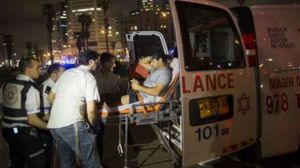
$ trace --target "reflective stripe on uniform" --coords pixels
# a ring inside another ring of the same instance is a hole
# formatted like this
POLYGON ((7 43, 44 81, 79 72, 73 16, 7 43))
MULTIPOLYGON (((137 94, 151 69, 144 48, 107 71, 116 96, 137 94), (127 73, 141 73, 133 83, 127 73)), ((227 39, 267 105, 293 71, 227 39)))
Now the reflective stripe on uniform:
POLYGON ((29 127, 29 125, 20 123, 6 123, 4 120, 3 122, 2 120, 1 125, 6 128, 19 127, 29 127))
POLYGON ((20 121, 24 120, 27 121, 27 117, 13 117, 7 116, 3 114, 2 113, 2 117, 5 119, 9 120, 20 121))
POLYGON ((45 150, 43 149, 40 150, 34 153, 29 155, 30 159, 31 158, 35 157, 45 152, 45 150))

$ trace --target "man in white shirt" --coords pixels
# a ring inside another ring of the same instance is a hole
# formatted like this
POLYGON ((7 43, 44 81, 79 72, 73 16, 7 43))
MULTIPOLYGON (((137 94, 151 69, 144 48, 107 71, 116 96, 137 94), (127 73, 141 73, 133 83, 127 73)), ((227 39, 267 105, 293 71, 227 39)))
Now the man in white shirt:
POLYGON ((38 113, 40 112, 40 99, 39 88, 33 79, 37 79, 40 74, 40 64, 38 60, 31 58, 22 58, 19 64, 19 68, 22 74, 17 75, 16 79, 8 81, 2 85, 0 93, 0 103, 2 106, 1 113, 0 113, 2 122, 1 123, 3 127, 2 134, 9 146, 10 152, 11 167, 24 167, 25 163, 29 167, 38 168, 43 167, 47 168, 45 151, 42 143, 35 128, 43 129, 47 129, 45 122, 38 117, 38 113))
POLYGON ((53 102, 50 118, 47 127, 49 128, 52 135, 56 141, 60 158, 60 168, 75 167, 75 159, 77 159, 77 163, 89 168, 102 168, 100 161, 96 145, 95 135, 91 127, 94 123, 96 119, 96 102, 100 101, 100 97, 98 91, 95 77, 89 72, 95 70, 99 61, 99 57, 97 53, 91 50, 87 50, 79 54, 78 62, 80 66, 76 68, 70 69, 64 72, 53 87, 49 95, 50 102, 53 102))

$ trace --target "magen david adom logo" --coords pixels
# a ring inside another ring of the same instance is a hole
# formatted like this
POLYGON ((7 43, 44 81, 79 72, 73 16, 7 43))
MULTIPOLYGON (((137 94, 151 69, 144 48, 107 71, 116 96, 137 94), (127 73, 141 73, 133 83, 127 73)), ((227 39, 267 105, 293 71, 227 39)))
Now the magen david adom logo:
POLYGON ((17 102, 18 98, 19 95, 17 91, 17 87, 15 86, 7 86, 4 92, 4 103, 8 105, 13 105, 17 102))

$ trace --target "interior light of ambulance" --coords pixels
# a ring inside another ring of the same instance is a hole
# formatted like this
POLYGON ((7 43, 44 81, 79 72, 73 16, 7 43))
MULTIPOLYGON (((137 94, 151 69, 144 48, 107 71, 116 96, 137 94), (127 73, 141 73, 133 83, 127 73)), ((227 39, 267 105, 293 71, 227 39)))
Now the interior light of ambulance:
POLYGON ((229 112, 228 101, 226 96, 219 96, 221 97, 208 98, 200 100, 199 101, 199 106, 200 118, 204 119, 205 118, 209 118, 209 117, 221 115, 226 114, 229 112))
POLYGON ((192 126, 210 122, 223 120, 229 118, 233 116, 233 96, 231 95, 224 95, 220 96, 203 98, 192 100, 190 102, 190 122, 192 126))
POLYGON ((208 118, 212 116, 213 115, 212 111, 211 104, 208 99, 203 99, 205 100, 201 100, 200 99, 199 104, 200 118, 208 118))

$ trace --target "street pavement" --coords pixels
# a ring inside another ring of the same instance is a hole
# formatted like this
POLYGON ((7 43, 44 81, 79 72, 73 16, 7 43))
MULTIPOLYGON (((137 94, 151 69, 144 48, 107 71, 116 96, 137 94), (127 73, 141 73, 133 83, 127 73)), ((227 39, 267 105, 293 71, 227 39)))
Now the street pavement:
MULTIPOLYGON (((152 129, 148 124, 143 126, 130 126, 131 132, 136 145, 134 145, 138 147, 138 151, 130 146, 128 152, 129 156, 128 159, 130 168, 172 168, 172 158, 169 153, 168 153, 163 150, 152 129)), ((300 160, 299 155, 291 154, 282 156, 264 159, 256 165, 251 164, 247 164, 239 161, 235 159, 227 158, 223 158, 214 162, 209 165, 200 166, 196 165, 187 168, 300 168, 300 160)), ((118 144, 118 125, 106 125, 105 129, 104 140, 104 155, 103 160, 104 168, 124 168, 124 161, 123 157, 118 154, 117 146, 118 144)), ((0 136, 0 168, 8 168, 8 150, 2 138, 0 136)))
MULTIPOLYGON (((162 149, 161 145, 157 139, 155 134, 150 126, 146 125, 142 126, 130 126, 131 133, 134 140, 135 145, 133 146, 138 147, 138 151, 131 146, 128 151, 128 155, 129 164, 128 164, 130 168, 172 168, 172 158, 169 153, 162 149)), ((108 125, 105 127, 104 142, 104 154, 103 163, 106 167, 111 168, 119 168, 124 167, 124 160, 119 154, 117 149, 118 141, 118 125, 108 125)), ((192 166, 191 168, 199 168, 199 166, 192 166)))
MULTIPOLYGON (((130 126, 131 132, 136 144, 139 144, 140 150, 134 150, 131 146, 129 149, 129 168, 172 168, 172 158, 169 153, 162 150, 161 146, 155 135, 155 134, 150 126, 130 126)), ((258 164, 252 164, 244 163, 236 159, 228 158, 224 158, 220 159, 209 165, 202 165, 204 166, 194 165, 187 168, 300 168, 300 160, 299 155, 293 154, 269 158, 261 160, 258 164)), ((105 127, 104 144, 104 155, 103 162, 106 167, 111 168, 120 168, 124 167, 124 162, 123 158, 119 155, 117 151, 118 137, 118 126, 114 125, 109 125, 105 127)))

